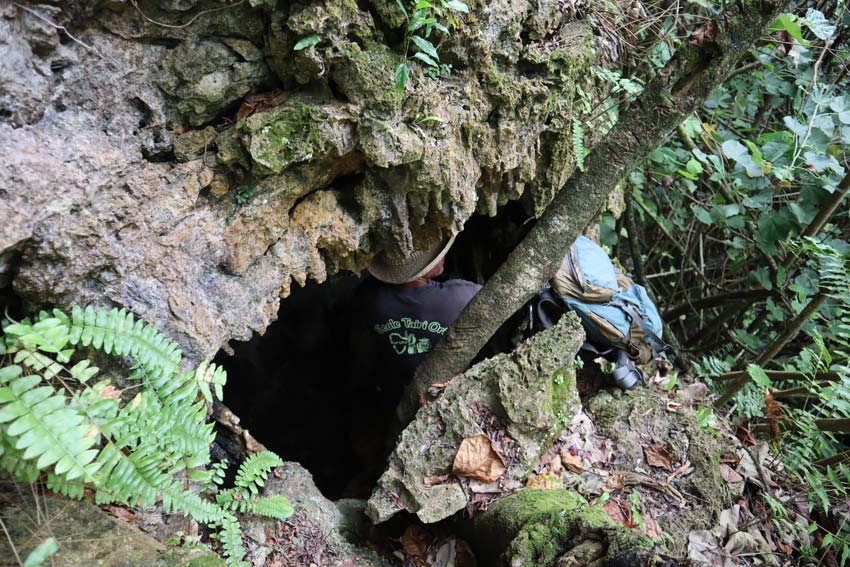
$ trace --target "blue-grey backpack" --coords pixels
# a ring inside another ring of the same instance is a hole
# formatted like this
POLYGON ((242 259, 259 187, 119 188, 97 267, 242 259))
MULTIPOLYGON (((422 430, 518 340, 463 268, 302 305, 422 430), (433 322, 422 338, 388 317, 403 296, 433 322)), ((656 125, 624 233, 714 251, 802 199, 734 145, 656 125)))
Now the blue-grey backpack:
POLYGON ((568 308, 578 314, 591 344, 598 348, 610 347, 623 350, 632 359, 644 364, 668 348, 662 339, 663 335, 662 320, 656 307, 643 287, 636 284, 614 266, 607 254, 602 248, 587 237, 581 236, 572 245, 551 283, 553 289, 563 300, 568 308))

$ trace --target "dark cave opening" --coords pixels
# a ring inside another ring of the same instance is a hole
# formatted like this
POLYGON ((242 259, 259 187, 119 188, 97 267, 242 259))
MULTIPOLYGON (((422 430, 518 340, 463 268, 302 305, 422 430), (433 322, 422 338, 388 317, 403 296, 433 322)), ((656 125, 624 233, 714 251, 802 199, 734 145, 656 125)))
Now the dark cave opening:
MULTIPOLYGON (((324 283, 309 282, 303 287, 293 287, 291 295, 282 301, 277 320, 262 335, 234 346, 234 356, 220 353, 215 361, 228 371, 224 401, 256 439, 286 460, 299 462, 311 472, 317 485, 328 498, 367 497, 382 470, 394 419, 389 410, 379 407, 371 397, 351 391, 350 380, 356 372, 347 322, 349 304, 357 286, 367 276, 349 274, 334 276, 324 283)), ((486 281, 530 228, 529 217, 518 203, 509 203, 493 218, 474 215, 466 224, 446 258, 445 273, 440 279, 461 278, 481 283, 486 281)), ((479 355, 488 356, 509 348, 515 319, 479 355)))

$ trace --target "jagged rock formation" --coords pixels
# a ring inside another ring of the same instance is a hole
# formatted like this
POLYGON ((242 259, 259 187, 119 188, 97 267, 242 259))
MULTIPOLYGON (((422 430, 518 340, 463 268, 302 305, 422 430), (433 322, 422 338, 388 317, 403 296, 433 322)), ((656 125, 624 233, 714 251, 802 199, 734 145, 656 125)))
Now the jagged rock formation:
POLYGON ((269 324, 292 281, 321 280, 339 270, 359 270, 377 249, 392 246, 408 249, 416 232, 426 230, 458 230, 474 211, 491 213, 507 199, 522 199, 538 213, 573 171, 571 134, 578 89, 594 93, 594 81, 587 72, 594 59, 591 24, 563 11, 559 2, 469 2, 471 12, 439 46, 441 59, 454 66, 450 75, 431 79, 411 60, 414 74, 404 94, 393 87, 404 16, 393 1, 263 2, 254 0, 227 5, 214 0, 111 1, 93 3, 4 3, 0 8, 0 143, 0 285, 9 286, 28 304, 110 303, 130 309, 175 338, 191 360, 211 356, 229 339, 246 339, 269 324), (319 43, 294 52, 298 39, 316 33, 319 43))
POLYGON ((506 494, 520 487, 537 460, 556 437, 581 409, 575 379, 574 358, 585 337, 576 317, 570 314, 562 318, 558 325, 520 344, 514 352, 485 360, 451 381, 438 399, 419 410, 415 419, 402 433, 387 467, 367 505, 367 513, 374 522, 382 522, 404 509, 416 514, 424 523, 436 522, 466 508, 475 491, 467 478, 449 477, 458 449, 465 438, 484 435, 497 440, 507 468, 489 492, 506 494), (428 481, 442 476, 441 482, 428 481))

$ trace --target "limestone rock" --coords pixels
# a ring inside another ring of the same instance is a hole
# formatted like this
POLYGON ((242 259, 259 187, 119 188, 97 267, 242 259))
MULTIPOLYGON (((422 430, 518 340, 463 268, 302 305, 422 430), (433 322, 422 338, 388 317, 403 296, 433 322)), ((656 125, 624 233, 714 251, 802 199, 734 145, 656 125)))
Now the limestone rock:
MULTIPOLYGON (((131 524, 110 516, 93 504, 65 499, 46 492, 38 509, 49 511, 49 518, 42 518, 35 514, 36 504, 28 499, 23 502, 11 494, 4 500, 3 517, 10 537, 22 559, 42 541, 48 537, 56 538, 60 549, 46 563, 56 567, 112 567, 124 565, 133 565, 155 567, 224 567, 224 561, 210 550, 202 546, 192 549, 170 549, 147 535, 131 524)), ((8 558, 14 557, 5 537, 0 542, 0 556, 8 558)))
POLYGON ((211 0, 103 2, 32 6, 28 12, 15 3, 0 5, 0 154, 0 277, 2 298, 14 292, 26 309, 92 303, 124 307, 157 326, 181 345, 188 365, 214 355, 227 340, 245 340, 268 326, 293 282, 320 281, 339 270, 360 271, 380 249, 410 250, 416 231, 439 230, 457 233, 474 212, 492 214, 509 199, 522 199, 538 214, 574 169, 570 134, 580 83, 586 98, 605 91, 584 80, 594 60, 592 24, 558 11, 556 2, 469 2, 470 12, 440 44, 441 60, 454 66, 450 74, 433 78, 411 58, 412 75, 404 93, 394 87, 400 19, 395 2, 378 2, 373 13, 352 0, 284 4, 284 10, 259 1, 223 6, 211 0), (287 92, 286 101, 235 117, 246 96, 287 92), (295 42, 314 33, 319 43, 294 52, 295 42), (35 14, 67 27, 77 41, 65 37, 35 14))
POLYGON ((514 352, 483 361, 449 382, 441 396, 418 411, 415 419, 402 433, 385 471, 367 505, 367 513, 374 522, 382 522, 404 509, 416 514, 425 523, 435 522, 450 516, 465 507, 472 493, 469 480, 451 476, 453 462, 463 439, 482 434, 497 440, 498 451, 508 454, 507 469, 494 492, 509 492, 519 486, 540 455, 576 413, 582 410, 575 384, 574 357, 584 340, 584 333, 574 315, 567 315, 553 328, 538 334, 518 346, 514 352), (451 475, 434 482, 442 475, 451 475))
POLYGON ((289 462, 273 471, 266 482, 263 491, 266 496, 277 494, 285 496, 296 509, 296 515, 290 518, 286 524, 295 528, 284 529, 276 520, 247 515, 242 521, 243 530, 247 536, 249 558, 252 565, 264 565, 267 559, 281 558, 281 554, 289 550, 308 548, 321 553, 326 565, 354 564, 364 567, 388 567, 388 563, 370 550, 356 545, 346 538, 362 536, 362 530, 354 527, 358 524, 362 525, 366 520, 361 506, 354 501, 345 501, 339 506, 324 497, 315 485, 309 472, 298 464, 289 462), (266 538, 267 533, 275 534, 273 538, 266 538))

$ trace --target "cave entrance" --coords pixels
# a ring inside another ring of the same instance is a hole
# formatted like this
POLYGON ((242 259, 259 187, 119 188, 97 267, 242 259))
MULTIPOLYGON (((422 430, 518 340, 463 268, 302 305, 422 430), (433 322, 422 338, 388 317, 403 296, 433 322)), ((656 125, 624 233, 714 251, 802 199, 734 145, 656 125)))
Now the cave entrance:
MULTIPOLYGON (((214 360, 228 372, 224 401, 257 440, 286 460, 299 462, 313 474, 316 484, 326 497, 333 499, 347 497, 366 498, 383 469, 382 457, 388 449, 383 435, 369 426, 370 422, 391 420, 391 415, 375 415, 379 411, 371 400, 354 398, 347 383, 354 374, 346 312, 354 291, 364 276, 349 274, 333 276, 321 285, 310 281, 303 288, 294 286, 290 296, 281 302, 277 320, 262 335, 235 345, 233 357, 221 352, 214 360)), ((447 255, 445 274, 439 279, 460 278, 482 283, 490 277, 531 226, 528 216, 519 204, 509 203, 493 218, 473 215, 447 255)), ((501 349, 491 344, 481 353, 489 355, 501 349)), ((505 346, 507 339, 503 337, 496 342, 505 346)))

